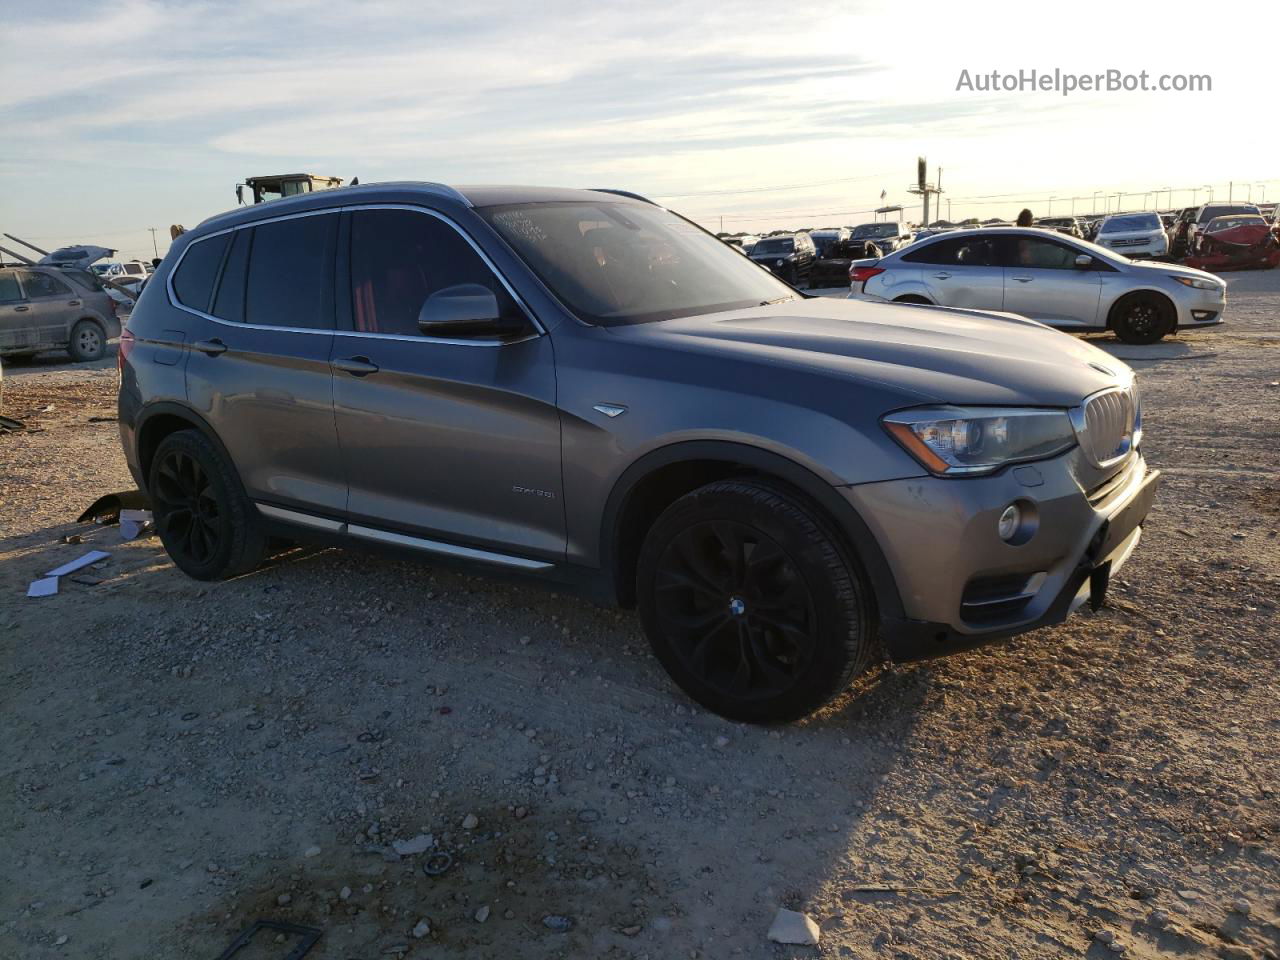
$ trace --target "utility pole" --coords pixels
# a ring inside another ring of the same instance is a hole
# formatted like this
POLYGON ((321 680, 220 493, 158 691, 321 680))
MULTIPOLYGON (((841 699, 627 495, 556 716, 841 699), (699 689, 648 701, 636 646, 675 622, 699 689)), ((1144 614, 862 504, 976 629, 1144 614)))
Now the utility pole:
POLYGON ((157 228, 152 228, 148 228, 152 236, 153 242, 153 249, 155 257, 158 258, 159 256, 158 251, 158 247, 156 239, 157 228))
POLYGON ((1233 199, 1233 185, 1234 187, 1233 181, 1229 181, 1229 193, 1228 202, 1231 202, 1233 199))

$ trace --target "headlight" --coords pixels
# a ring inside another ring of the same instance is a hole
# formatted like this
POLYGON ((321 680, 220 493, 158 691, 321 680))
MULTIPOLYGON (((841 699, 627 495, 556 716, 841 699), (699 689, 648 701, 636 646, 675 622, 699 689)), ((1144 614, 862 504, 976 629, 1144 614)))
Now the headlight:
POLYGON ((1212 279, 1180 276, 1172 276, 1173 279, 1186 286, 1198 289, 1215 290, 1220 286, 1220 282, 1212 279))
POLYGON ((882 421, 887 431, 916 459, 932 473, 940 475, 972 475, 992 472, 1010 463, 1046 458, 1070 449, 1077 441, 1066 411, 1016 408, 974 408, 936 407, 901 411, 885 416, 882 421))

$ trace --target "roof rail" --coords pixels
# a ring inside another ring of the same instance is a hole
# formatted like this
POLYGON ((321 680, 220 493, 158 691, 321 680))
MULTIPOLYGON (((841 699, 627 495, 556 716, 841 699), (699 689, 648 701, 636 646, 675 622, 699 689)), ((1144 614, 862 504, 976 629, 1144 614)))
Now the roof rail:
POLYGON ((598 192, 603 192, 621 196, 647 203, 651 205, 658 206, 654 201, 642 195, 629 191, 619 189, 607 188, 588 188, 598 192))

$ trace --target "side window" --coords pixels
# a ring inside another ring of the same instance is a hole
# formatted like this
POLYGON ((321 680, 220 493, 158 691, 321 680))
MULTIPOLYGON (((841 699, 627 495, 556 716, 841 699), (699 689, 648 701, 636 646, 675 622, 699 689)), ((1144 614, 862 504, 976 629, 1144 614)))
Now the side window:
POLYGON ((255 226, 248 262, 243 322, 260 325, 325 329, 333 328, 333 290, 332 269, 336 238, 337 214, 320 214, 261 224, 255 226))
POLYGON ((452 226, 432 216, 411 211, 386 209, 353 212, 351 223, 352 322, 357 331, 411 336, 419 334, 417 322, 421 306, 430 294, 457 284, 479 284, 491 290, 497 298, 501 317, 528 320, 510 294, 472 247, 452 226))
POLYGON ((0 271, 0 303, 5 302, 18 301, 23 299, 23 295, 18 283, 16 273, 12 272, 4 272, 0 271))
POLYGON ((992 238, 976 236, 947 238, 910 251, 904 254, 901 259, 906 262, 951 266, 991 266, 994 262, 992 238))
POLYGON ((32 299, 67 295, 72 293, 71 288, 63 281, 48 274, 22 271, 22 282, 28 298, 32 299))
POLYGON ((1069 270, 1074 269, 1074 260, 1078 253, 1075 249, 1044 239, 1019 235, 1007 237, 1007 266, 1040 269, 1056 269, 1069 270))
POLYGON ((232 322, 244 322, 245 290, 250 250, 254 228, 243 228, 233 232, 230 248, 222 272, 212 310, 214 316, 232 322))
POLYGON ((173 277, 173 289, 179 303, 204 313, 208 312, 215 282, 228 240, 228 235, 224 234, 206 239, 196 240, 189 245, 173 277))

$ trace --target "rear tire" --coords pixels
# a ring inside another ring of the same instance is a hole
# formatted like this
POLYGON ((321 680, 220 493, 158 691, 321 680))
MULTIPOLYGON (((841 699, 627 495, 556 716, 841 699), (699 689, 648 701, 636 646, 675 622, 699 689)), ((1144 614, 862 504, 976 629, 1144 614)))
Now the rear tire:
POLYGON ((1151 293, 1139 292, 1122 297, 1111 310, 1110 324, 1117 337, 1124 343, 1139 345, 1151 344, 1159 341, 1176 327, 1176 321, 1172 305, 1162 297, 1151 293))
POLYGON ((642 622, 656 656, 676 683, 699 704, 730 719, 762 723, 789 721, 811 713, 837 695, 870 661, 876 634, 874 603, 862 575, 820 515, 791 491, 754 481, 729 480, 710 483, 678 499, 653 523, 640 550, 637 575, 637 598, 642 622))
POLYGON ((107 338, 103 329, 96 321, 85 319, 76 323, 71 332, 68 352, 75 362, 91 362, 101 359, 105 352, 107 338))
POLYGON ((259 566, 266 553, 266 538, 255 507, 248 498, 234 469, 208 437, 196 430, 181 430, 167 436, 159 445, 152 460, 148 487, 157 531, 173 563, 196 580, 226 580, 259 566))

